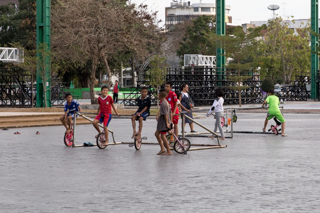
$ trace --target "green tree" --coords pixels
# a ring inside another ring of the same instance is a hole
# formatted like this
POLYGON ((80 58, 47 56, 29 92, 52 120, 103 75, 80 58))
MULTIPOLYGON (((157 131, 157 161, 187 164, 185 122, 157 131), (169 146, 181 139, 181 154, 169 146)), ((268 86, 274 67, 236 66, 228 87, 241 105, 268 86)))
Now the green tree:
POLYGON ((262 76, 270 76, 274 80, 279 81, 279 79, 283 80, 285 83, 289 83, 296 75, 306 75, 310 74, 310 62, 311 54, 309 45, 310 43, 310 38, 309 34, 310 30, 310 26, 293 29, 289 29, 289 22, 282 19, 279 17, 270 21, 267 26, 266 31, 260 44, 259 49, 261 51, 261 55, 258 59, 260 63, 262 76))
POLYGON ((20 0, 17 8, 14 3, 9 3, 5 5, 0 6, 0 46, 10 46, 10 43, 15 43, 19 42, 23 48, 29 50, 36 49, 36 0, 20 0))
POLYGON ((214 17, 212 16, 199 16, 199 17, 191 22, 194 23, 190 26, 188 26, 184 36, 177 51, 177 55, 181 57, 182 57, 186 54, 196 54, 211 55, 215 55, 215 50, 212 45, 207 39, 205 35, 210 32, 214 33, 215 31, 215 27, 213 27, 215 24, 214 17))
MULTIPOLYGON (((150 61, 149 67, 151 68, 146 72, 147 77, 147 81, 148 79, 150 84, 157 92, 158 95, 161 85, 163 85, 166 79, 167 71, 166 57, 160 57, 159 55, 155 55, 150 61)), ((159 104, 156 105, 159 106, 159 104)))
POLYGON ((248 76, 248 72, 254 70, 255 63, 253 63, 253 59, 257 51, 257 44, 258 42, 257 38, 261 29, 259 28, 249 29, 247 33, 243 31, 242 27, 238 27, 234 29, 234 30, 232 35, 220 36, 213 33, 209 33, 205 36, 211 43, 214 48, 224 48, 225 52, 224 56, 232 60, 226 65, 226 68, 233 70, 236 75, 229 75, 226 77, 234 83, 234 85, 227 88, 233 89, 238 91, 239 105, 241 108, 241 91, 249 87, 243 84, 248 79, 253 76, 248 76), (244 75, 245 72, 247 75, 244 75))
POLYGON ((40 44, 39 48, 36 52, 36 50, 26 50, 25 53, 24 59, 24 63, 20 63, 19 66, 25 69, 30 71, 33 76, 36 72, 37 68, 38 65, 39 71, 39 75, 43 83, 43 90, 45 107, 47 107, 47 100, 51 98, 52 97, 47 97, 46 92, 52 88, 46 86, 46 82, 51 82, 51 78, 57 76, 57 75, 59 71, 59 64, 57 60, 55 60, 55 56, 50 49, 49 49, 47 44, 43 43, 44 44, 40 44), (51 63, 47 63, 46 57, 51 59, 51 63), (50 68, 50 72, 46 71, 50 68))

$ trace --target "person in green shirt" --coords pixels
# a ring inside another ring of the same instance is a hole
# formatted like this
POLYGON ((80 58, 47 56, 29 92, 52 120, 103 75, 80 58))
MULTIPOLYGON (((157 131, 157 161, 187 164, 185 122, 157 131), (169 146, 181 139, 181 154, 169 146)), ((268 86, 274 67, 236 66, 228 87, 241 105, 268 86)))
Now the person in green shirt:
POLYGON ((285 120, 283 117, 279 108, 280 103, 278 97, 274 95, 274 89, 273 91, 272 89, 268 91, 269 96, 267 97, 262 106, 264 109, 264 106, 267 102, 269 105, 269 107, 267 116, 265 120, 263 131, 264 132, 266 131, 266 127, 268 123, 268 119, 269 120, 275 117, 277 119, 282 123, 282 136, 286 136, 285 131, 285 120))

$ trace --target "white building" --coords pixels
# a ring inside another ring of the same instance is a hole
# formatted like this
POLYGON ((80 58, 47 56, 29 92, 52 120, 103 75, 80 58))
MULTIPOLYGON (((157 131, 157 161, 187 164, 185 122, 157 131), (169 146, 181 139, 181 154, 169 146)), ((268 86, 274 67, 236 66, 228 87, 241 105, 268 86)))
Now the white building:
MULTIPOLYGON (((201 15, 216 16, 216 5, 213 3, 197 3, 191 4, 191 2, 190 1, 180 0, 173 0, 171 3, 170 7, 166 7, 165 9, 166 13, 165 21, 166 29, 170 31, 171 30, 175 24, 182 23, 186 20, 192 20, 196 18, 201 15)), ((226 12, 225 10, 226 18, 226 23, 232 23, 232 18, 230 14, 230 11, 231 7, 227 5, 226 6, 226 12)))
MULTIPOLYGON (((304 28, 305 27, 309 25, 310 25, 310 19, 295 19, 291 20, 287 20, 285 21, 288 25, 290 29, 304 28)), ((254 25, 255 27, 259 27, 265 24, 267 25, 268 23, 268 21, 250 21, 250 25, 254 25)))

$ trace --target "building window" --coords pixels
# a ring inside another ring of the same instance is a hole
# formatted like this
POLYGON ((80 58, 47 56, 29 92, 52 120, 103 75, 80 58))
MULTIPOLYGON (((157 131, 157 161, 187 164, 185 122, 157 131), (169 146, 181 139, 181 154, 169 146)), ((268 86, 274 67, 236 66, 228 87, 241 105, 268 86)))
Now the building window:
POLYGON ((199 12, 199 8, 197 7, 195 7, 194 10, 194 12, 199 12))
POLYGON ((201 10, 201 12, 210 12, 211 10, 211 8, 209 7, 202 7, 201 10))
POLYGON ((229 14, 229 10, 226 10, 225 13, 228 14, 229 14))

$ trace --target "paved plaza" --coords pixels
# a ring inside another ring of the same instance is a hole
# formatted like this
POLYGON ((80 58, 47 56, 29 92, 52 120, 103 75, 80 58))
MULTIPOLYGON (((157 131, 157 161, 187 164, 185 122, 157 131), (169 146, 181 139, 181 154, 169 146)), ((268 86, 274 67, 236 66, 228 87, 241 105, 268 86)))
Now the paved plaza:
MULTIPOLYGON (((221 143, 226 144, 227 148, 210 150, 192 151, 185 155, 175 153, 171 156, 157 156, 160 147, 153 145, 143 145, 140 151, 126 145, 109 146, 104 151, 94 147, 70 148, 64 146, 63 139, 64 128, 60 126, 27 128, 0 130, 0 212, 121 212, 265 212, 319 212, 320 204, 320 177, 319 114, 285 114, 288 138, 268 134, 235 134, 233 139, 227 139, 221 143), (19 135, 13 135, 17 131, 22 133, 19 135), (36 135, 36 130, 42 134, 36 135)), ((261 113, 238 113, 238 121, 234 126, 235 130, 261 131, 265 115, 261 113)), ((113 119, 110 125, 117 141, 129 142, 132 134, 131 123, 129 119, 113 119)), ((79 125, 76 129, 76 143, 94 142, 95 131, 91 125, 79 125)), ((148 137, 148 142, 155 142, 154 134, 156 123, 151 117, 144 125, 144 136, 148 137)), ((214 143, 210 138, 190 138, 192 143, 214 143)), ((212 128, 214 120, 210 117, 198 120, 205 125, 212 128)), ((196 131, 202 131, 199 126, 196 131)))

